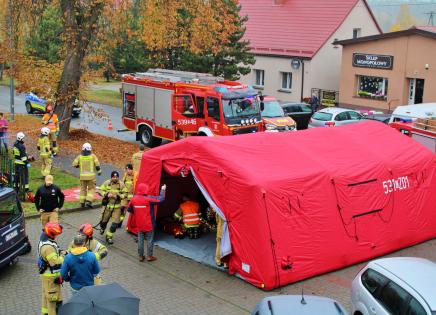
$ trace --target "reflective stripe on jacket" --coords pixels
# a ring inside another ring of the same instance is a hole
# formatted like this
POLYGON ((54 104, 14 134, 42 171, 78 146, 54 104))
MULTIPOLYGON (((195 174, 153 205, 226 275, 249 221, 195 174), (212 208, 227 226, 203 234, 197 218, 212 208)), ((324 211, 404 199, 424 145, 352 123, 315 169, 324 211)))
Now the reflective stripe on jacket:
POLYGON ((53 113, 53 114, 48 113, 44 114, 44 115, 42 119, 43 123, 47 125, 47 126, 50 130, 50 132, 54 132, 59 131, 59 123, 58 119, 57 114, 53 113))
POLYGON ((126 173, 125 173, 123 178, 123 182, 127 191, 128 191, 127 198, 129 200, 133 197, 134 179, 134 175, 129 175, 126 173))
POLYGON ((43 136, 38 138, 37 149, 38 147, 39 155, 42 157, 48 157, 50 154, 51 148, 51 144, 49 139, 47 136, 43 136))
POLYGON ((182 220, 183 224, 188 225, 199 225, 200 223, 199 204, 196 202, 188 200, 180 205, 180 207, 182 211, 182 220))
POLYGON ((22 142, 16 141, 13 146, 14 162, 16 164, 22 165, 26 165, 28 163, 28 159, 25 146, 24 145, 22 142))
POLYGON ((82 155, 77 156, 73 162, 72 164, 74 168, 75 167, 79 166, 80 170, 80 180, 91 180, 95 179, 96 176, 95 169, 100 167, 100 164, 95 154, 86 155, 80 154, 82 155))
POLYGON ((45 272, 41 275, 48 277, 59 277, 60 273, 61 266, 63 262, 63 257, 60 256, 60 250, 58 244, 53 240, 49 239, 46 235, 42 235, 40 241, 38 245, 38 254, 49 266, 45 272))

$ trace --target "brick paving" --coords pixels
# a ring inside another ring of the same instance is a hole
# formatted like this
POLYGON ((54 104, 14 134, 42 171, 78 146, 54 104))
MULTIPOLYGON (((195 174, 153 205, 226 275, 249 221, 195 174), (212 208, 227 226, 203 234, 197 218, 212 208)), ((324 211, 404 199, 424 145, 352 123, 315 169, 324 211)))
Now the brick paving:
MULTIPOLYGON (((201 264, 159 248, 154 249, 158 260, 152 263, 140 263, 137 259, 136 245, 131 236, 119 229, 115 237, 115 244, 110 247, 108 256, 102 263, 102 276, 105 283, 117 282, 141 299, 140 306, 141 314, 248 314, 262 297, 280 294, 300 294, 303 287, 305 294, 325 295, 338 300, 348 309, 350 309, 349 291, 352 279, 364 264, 356 265, 267 292, 262 291, 243 281, 226 273, 201 264)), ((39 314, 40 306, 40 283, 36 268, 36 246, 40 231, 40 225, 38 219, 27 220, 27 231, 32 241, 33 249, 28 255, 20 257, 19 263, 0 270, 0 291, 2 295, 0 306, 0 314, 39 314)), ((60 245, 64 248, 73 236, 78 225, 85 222, 97 223, 100 209, 61 215, 61 222, 64 226, 64 232, 60 238, 60 245)), ((390 256, 417 256, 436 261, 436 239, 416 246, 396 252, 390 256)), ((63 288, 64 301, 70 297, 68 282, 63 288)))

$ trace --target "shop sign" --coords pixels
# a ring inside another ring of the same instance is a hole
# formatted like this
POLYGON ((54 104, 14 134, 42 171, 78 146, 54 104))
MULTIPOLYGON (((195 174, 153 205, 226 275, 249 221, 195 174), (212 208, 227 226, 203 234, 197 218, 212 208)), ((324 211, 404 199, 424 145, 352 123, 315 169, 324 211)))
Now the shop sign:
POLYGON ((385 55, 366 54, 360 53, 354 53, 353 56, 353 66, 355 67, 359 67, 379 69, 384 69, 391 70, 393 67, 393 56, 385 55))

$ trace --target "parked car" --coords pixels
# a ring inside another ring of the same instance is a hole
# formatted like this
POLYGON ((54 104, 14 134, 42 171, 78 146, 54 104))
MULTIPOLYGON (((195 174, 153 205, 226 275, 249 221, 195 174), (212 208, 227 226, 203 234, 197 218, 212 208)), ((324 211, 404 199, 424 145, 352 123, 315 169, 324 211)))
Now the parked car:
POLYGON ((331 127, 345 125, 359 122, 363 119, 363 115, 356 111, 351 109, 341 108, 336 107, 334 108, 326 108, 318 111, 313 114, 309 122, 308 128, 323 127, 331 127))
POLYGON ((411 257, 397 257, 374 260, 368 263, 358 274, 353 281, 351 290, 352 310, 352 315, 436 315, 436 264, 426 259, 411 257))
POLYGON ((390 114, 370 114, 368 115, 364 115, 363 118, 365 119, 377 121, 387 124, 388 124, 392 115, 390 114))
POLYGON ((263 298, 252 312, 251 315, 348 315, 348 314, 344 307, 338 302, 329 298, 318 296, 309 295, 305 296, 297 295, 282 295, 278 296, 275 296, 263 298))
MULTIPOLYGON (((45 99, 39 97, 34 93, 30 92, 25 94, 25 105, 27 113, 31 114, 36 113, 44 113, 46 112, 46 108, 47 102, 45 99)), ((76 100, 73 106, 72 117, 78 117, 82 111, 82 107, 79 100, 76 99, 76 100)))
POLYGON ((306 129, 308 128, 309 121, 312 115, 312 110, 310 106, 308 104, 304 103, 283 103, 281 105, 286 115, 290 117, 296 122, 298 131, 299 130, 306 129))
POLYGON ((275 98, 266 96, 261 103, 261 115, 264 126, 264 130, 268 132, 296 131, 297 126, 295 122, 292 118, 286 116, 282 108, 278 102, 275 98))
POLYGON ((24 216, 20 202, 14 189, 2 186, 0 186, 0 268, 12 262, 20 255, 30 252, 31 246, 25 230, 25 225, 24 216))

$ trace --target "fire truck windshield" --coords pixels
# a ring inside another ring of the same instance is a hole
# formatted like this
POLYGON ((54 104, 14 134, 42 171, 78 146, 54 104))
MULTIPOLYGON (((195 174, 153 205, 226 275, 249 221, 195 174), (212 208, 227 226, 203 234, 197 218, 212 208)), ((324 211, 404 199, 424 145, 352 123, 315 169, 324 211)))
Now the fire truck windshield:
POLYGON ((259 106, 258 101, 254 98, 239 98, 237 99, 223 99, 222 101, 224 117, 227 119, 235 118, 248 117, 259 114, 259 106))

